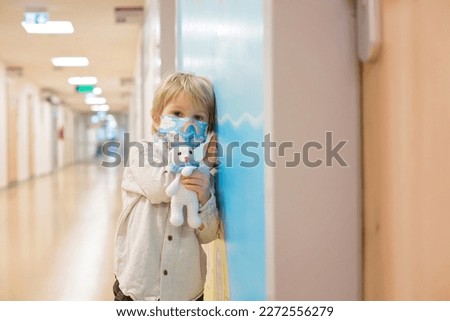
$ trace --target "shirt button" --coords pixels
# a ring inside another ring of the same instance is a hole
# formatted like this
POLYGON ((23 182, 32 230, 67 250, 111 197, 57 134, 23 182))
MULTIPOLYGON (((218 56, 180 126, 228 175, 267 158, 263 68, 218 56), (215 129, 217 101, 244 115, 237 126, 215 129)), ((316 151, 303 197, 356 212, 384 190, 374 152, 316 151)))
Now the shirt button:
POLYGON ((173 239, 173 238, 170 234, 168 237, 169 242, 170 241, 174 240, 173 239))
POLYGON ((163 272, 164 275, 167 275, 168 273, 167 269, 166 271, 165 269, 163 272))

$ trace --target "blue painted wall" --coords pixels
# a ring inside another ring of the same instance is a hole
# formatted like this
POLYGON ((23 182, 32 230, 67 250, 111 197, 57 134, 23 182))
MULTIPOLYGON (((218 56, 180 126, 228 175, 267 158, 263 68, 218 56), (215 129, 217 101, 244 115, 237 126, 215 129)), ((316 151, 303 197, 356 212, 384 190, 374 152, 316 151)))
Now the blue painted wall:
POLYGON ((178 0, 177 15, 177 69, 183 71, 189 71, 209 77, 214 83, 218 109, 218 125, 216 129, 220 143, 224 150, 224 155, 218 176, 218 185, 219 203, 225 226, 231 300, 266 300, 265 226, 264 197, 264 159, 261 144, 264 135, 263 102, 263 5, 261 0, 178 0), (237 148, 227 152, 231 142, 242 147, 245 142, 257 142, 259 147, 247 146, 247 152, 237 148), (258 160, 253 166, 245 167, 241 162, 249 163, 258 160))

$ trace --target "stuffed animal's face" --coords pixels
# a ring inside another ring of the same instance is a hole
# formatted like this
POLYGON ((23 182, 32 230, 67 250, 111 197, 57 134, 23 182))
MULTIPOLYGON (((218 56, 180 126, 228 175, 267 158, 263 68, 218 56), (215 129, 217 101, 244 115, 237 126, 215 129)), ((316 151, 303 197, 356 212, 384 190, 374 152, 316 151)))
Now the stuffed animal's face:
POLYGON ((189 163, 194 160, 193 157, 193 150, 191 147, 187 146, 180 146, 178 147, 174 147, 172 151, 173 151, 174 155, 174 163, 177 164, 189 163))

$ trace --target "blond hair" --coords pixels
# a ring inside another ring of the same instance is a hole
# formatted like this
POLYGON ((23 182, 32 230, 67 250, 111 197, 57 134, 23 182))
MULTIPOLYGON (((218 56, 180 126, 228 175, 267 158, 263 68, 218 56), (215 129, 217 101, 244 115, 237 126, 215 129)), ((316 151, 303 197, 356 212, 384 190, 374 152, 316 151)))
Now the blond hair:
POLYGON ((214 128, 215 124, 216 108, 214 91, 212 83, 209 79, 189 73, 183 72, 177 72, 166 76, 155 91, 151 113, 153 121, 152 132, 155 133, 157 129, 154 124, 159 122, 159 118, 163 112, 164 108, 181 93, 186 93, 192 101, 193 103, 203 107, 208 111, 208 132, 211 132, 214 128))

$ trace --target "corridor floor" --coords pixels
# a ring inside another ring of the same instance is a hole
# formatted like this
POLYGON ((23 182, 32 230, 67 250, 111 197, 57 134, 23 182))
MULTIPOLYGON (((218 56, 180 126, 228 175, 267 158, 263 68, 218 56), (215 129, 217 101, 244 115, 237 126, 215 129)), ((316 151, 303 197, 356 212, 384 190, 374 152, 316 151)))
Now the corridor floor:
POLYGON ((120 190, 121 168, 112 169, 104 168, 94 163, 84 163, 63 168, 51 174, 32 179, 9 188, 0 190, 0 300, 112 300, 113 266, 112 255, 116 222, 121 207, 120 190))

